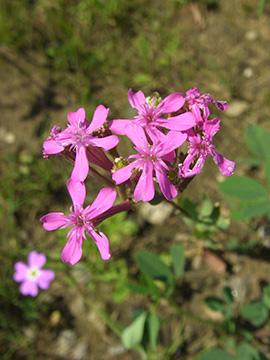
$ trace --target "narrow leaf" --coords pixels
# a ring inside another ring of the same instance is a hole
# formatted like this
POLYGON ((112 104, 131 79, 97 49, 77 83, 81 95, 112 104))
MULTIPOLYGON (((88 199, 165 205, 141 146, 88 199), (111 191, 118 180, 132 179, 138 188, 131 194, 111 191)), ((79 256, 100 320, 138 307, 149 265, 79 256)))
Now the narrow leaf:
POLYGON ((264 287, 263 292, 263 302, 265 306, 269 309, 270 309, 270 283, 269 283, 264 287))
POLYGON ((159 280, 169 285, 170 285, 174 284, 174 280, 172 272, 170 270, 164 262, 156 255, 150 252, 146 251, 141 251, 137 253, 136 258, 137 263, 141 271, 151 277, 152 279, 159 280))
POLYGON ((211 310, 216 311, 224 311, 226 307, 226 306, 222 299, 218 298, 214 296, 210 296, 205 299, 205 305, 211 309, 211 310))
POLYGON ((178 278, 179 278, 183 277, 185 269, 185 259, 184 248, 182 245, 176 244, 177 245, 173 245, 170 249, 170 252, 172 259, 174 270, 178 278))
POLYGON ((157 341, 159 332, 160 325, 160 321, 158 317, 155 313, 150 313, 147 319, 148 327, 148 332, 150 344, 153 350, 155 350, 157 345, 157 341))
POLYGON ((139 315, 128 327, 124 329, 121 335, 121 339, 122 343, 127 349, 131 349, 138 345, 141 341, 143 337, 144 329, 146 320, 148 313, 149 312, 145 311, 139 315))

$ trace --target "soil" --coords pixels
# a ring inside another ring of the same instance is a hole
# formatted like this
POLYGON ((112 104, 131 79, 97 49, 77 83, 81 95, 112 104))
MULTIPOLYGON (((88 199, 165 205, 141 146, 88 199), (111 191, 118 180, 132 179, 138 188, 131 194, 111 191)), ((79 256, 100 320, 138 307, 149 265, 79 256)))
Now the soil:
MULTIPOLYGON (((183 51, 198 64, 202 63, 202 71, 196 69, 196 78, 187 85, 213 94, 216 99, 227 100, 230 111, 221 113, 213 108, 214 116, 222 118, 222 129, 214 138, 220 153, 232 160, 247 156, 243 135, 247 124, 259 124, 269 130, 270 100, 270 90, 269 45, 270 41, 269 14, 266 10, 262 17, 258 18, 247 10, 252 2, 242 1, 219 1, 216 9, 202 9, 196 4, 187 5, 175 20, 184 26, 186 40, 183 51)), ((218 255, 226 269, 217 274, 217 267, 206 260, 201 243, 193 236, 192 232, 174 211, 165 222, 152 226, 147 219, 140 217, 139 204, 135 211, 140 227, 138 235, 130 237, 126 236, 121 243, 113 245, 111 261, 122 258, 127 262, 131 278, 136 278, 138 271, 133 259, 136 251, 146 249, 158 254, 166 251, 174 243, 180 243, 185 246, 188 259, 184 279, 178 281, 174 299, 185 310, 209 320, 220 320, 218 314, 207 310, 204 304, 205 297, 212 295, 220 296, 223 286, 230 286, 238 292, 236 303, 236 314, 242 304, 260 298, 263 284, 270 281, 270 250, 261 245, 252 256, 224 251, 227 243, 235 236, 243 243, 253 238, 260 242, 261 238, 256 230, 251 235, 246 224, 233 223, 228 231, 218 234, 219 246, 218 255)), ((100 283, 95 290, 87 289, 81 272, 78 279, 83 293, 67 286, 60 273, 49 290, 40 295, 38 305, 47 304, 47 316, 22 330, 37 351, 38 359, 93 360, 134 360, 140 358, 136 352, 126 350, 121 346, 120 341, 97 315, 97 309, 109 311, 112 318, 122 322, 126 326, 130 323, 133 310, 147 307, 146 298, 138 295, 130 297, 120 304, 112 303, 112 287, 100 283), (94 306, 87 304, 85 296, 93 302, 94 306)), ((1 117, 0 124, 1 152, 20 155, 29 153, 42 160, 42 143, 49 129, 56 124, 64 126, 67 113, 80 107, 75 94, 53 82, 45 59, 36 57, 32 52, 23 54, 0 47, 0 97, 1 117)), ((171 359, 192 360, 204 348, 216 345, 215 331, 211 325, 190 319, 175 318, 173 310, 165 301, 159 305, 158 313, 163 322, 160 335, 161 347, 168 347, 177 329, 182 340, 171 359)), ((38 223, 38 217, 48 211, 61 211, 69 206, 68 200, 60 194, 58 199, 51 198, 20 219, 21 231, 16 235, 20 242, 28 247, 34 246, 45 236, 43 228, 38 223)), ((217 184, 224 179, 210 158, 204 170, 190 185, 185 195, 195 201, 202 200, 202 188, 213 202, 221 201, 223 215, 228 216, 228 207, 217 189, 217 184)), ((172 75, 169 80, 162 73, 155 85, 162 95, 181 89, 183 81, 172 75)), ((126 95, 117 102, 109 104, 113 113, 120 110, 119 118, 126 118, 128 110, 128 102, 126 95)), ((96 95, 108 96, 112 90, 112 99, 116 99, 116 93, 127 94, 127 88, 113 88, 103 86, 98 88, 96 95)), ((31 351, 28 347, 18 346, 14 359, 29 359, 31 351)), ((46 247, 60 253, 59 245, 55 244, 55 234, 46 234, 47 243, 46 247)), ((270 359, 269 336, 261 339, 260 350, 270 359)), ((100 184, 88 183, 90 198, 93 197, 100 184)), ((240 164, 236 169, 235 174, 246 174, 250 169, 240 164)), ((177 69, 177 63, 172 65, 177 69)), ((254 224, 255 229, 260 224, 254 224)))

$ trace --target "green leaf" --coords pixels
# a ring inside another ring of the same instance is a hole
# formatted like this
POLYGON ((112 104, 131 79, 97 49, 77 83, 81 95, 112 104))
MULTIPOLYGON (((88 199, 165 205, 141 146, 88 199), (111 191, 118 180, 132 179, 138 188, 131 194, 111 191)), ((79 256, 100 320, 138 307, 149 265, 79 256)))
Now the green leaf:
POLYGON ((242 307, 241 312, 242 314, 253 326, 258 327, 264 325, 268 318, 268 311, 264 304, 260 302, 254 302, 246 305, 242 307))
POLYGON ((268 185, 269 187, 270 185, 270 158, 267 158, 265 162, 265 173, 268 185))
POLYGON ((170 248, 170 252, 172 259, 174 269, 175 273, 179 279, 180 278, 183 277, 185 269, 185 256, 184 252, 185 250, 183 246, 178 244, 175 245, 174 245, 170 248))
POLYGON ((210 349, 212 350, 207 350, 200 354, 200 356, 196 359, 199 360, 236 360, 236 358, 231 355, 227 352, 223 350, 219 349, 210 349))
POLYGON ((155 350, 157 345, 158 333, 159 335, 160 322, 159 317, 154 313, 150 313, 147 319, 148 331, 149 338, 150 344, 153 350, 155 350))
POLYGON ((259 350, 247 344, 241 344, 236 347, 236 350, 239 360, 260 360, 261 358, 259 350))
POLYGON ((214 296, 210 296, 210 297, 205 298, 205 305, 211 309, 211 310, 216 311, 221 311, 223 312, 226 308, 226 306, 222 299, 218 298, 214 296))
POLYGON ((232 289, 228 287, 224 287, 222 294, 224 300, 228 305, 232 305, 234 301, 234 298, 232 294, 232 289))
POLYGON ((141 271, 151 277, 152 279, 159 280, 169 285, 173 285, 174 283, 174 278, 172 273, 165 263, 156 255, 150 252, 146 251, 141 251, 137 253, 136 257, 136 261, 141 271))
POLYGON ((270 134, 263 128, 257 125, 252 124, 248 126, 245 132, 245 137, 246 143, 250 151, 260 159, 264 160, 270 156, 270 134))
POLYGON ((236 163, 237 165, 240 164, 248 164, 252 166, 258 166, 263 165, 264 161, 262 159, 248 158, 240 158, 242 159, 237 159, 236 163))
POLYGON ((219 188, 220 192, 229 197, 241 200, 256 200, 259 198, 266 198, 268 195, 268 190, 261 184, 255 180, 249 177, 245 176, 234 176, 227 179, 223 182, 219 184, 219 188))
POLYGON ((251 218, 257 216, 270 216, 270 200, 265 200, 263 201, 255 202, 255 203, 248 205, 246 205, 244 210, 243 211, 243 215, 248 218, 251 218))
POLYGON ((202 203, 200 208, 199 212, 202 217, 208 217, 212 214, 213 208, 214 208, 212 203, 211 202, 208 198, 205 198, 202 203))
POLYGON ((136 293, 146 295, 156 295, 156 294, 151 288, 147 288, 143 286, 137 284, 129 283, 128 286, 130 290, 134 293, 136 293))
POLYGON ((143 337, 144 329, 146 320, 148 313, 147 311, 144 311, 126 328, 123 331, 121 335, 121 341, 125 348, 130 349, 131 349, 138 345, 141 341, 143 337))
POLYGON ((269 309, 270 309, 270 283, 269 283, 264 287, 263 291, 263 295, 262 299, 265 306, 269 309))

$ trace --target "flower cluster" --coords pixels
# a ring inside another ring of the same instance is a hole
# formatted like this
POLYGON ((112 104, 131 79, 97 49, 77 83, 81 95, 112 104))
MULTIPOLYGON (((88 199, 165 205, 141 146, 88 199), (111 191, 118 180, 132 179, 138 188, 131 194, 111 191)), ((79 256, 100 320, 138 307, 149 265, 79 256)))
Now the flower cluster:
POLYGON ((67 127, 63 130, 57 126, 53 127, 50 135, 44 143, 44 157, 48 158, 52 154, 60 154, 74 165, 70 178, 67 182, 67 186, 72 202, 68 216, 58 212, 49 213, 40 219, 45 229, 49 231, 59 228, 71 227, 67 236, 68 240, 62 252, 62 261, 74 264, 78 262, 82 255, 82 245, 87 233, 94 240, 102 258, 106 261, 111 256, 109 242, 106 236, 97 229, 97 225, 105 219, 119 212, 131 209, 132 202, 145 201, 150 201, 154 198, 157 184, 164 198, 170 201, 177 196, 178 192, 183 190, 187 182, 186 177, 190 179, 200 173, 207 157, 212 157, 223 175, 228 176, 232 175, 236 163, 225 158, 215 150, 215 146, 212 141, 220 126, 220 119, 209 119, 210 113, 209 104, 213 103, 219 110, 227 110, 226 102, 218 102, 209 94, 201 94, 196 87, 187 91, 185 96, 181 93, 173 93, 162 100, 157 93, 152 97, 145 97, 142 91, 134 92, 130 89, 128 93, 128 99, 131 107, 138 112, 133 119, 121 119, 107 120, 109 110, 102 105, 97 106, 90 124, 85 117, 85 110, 81 108, 67 115, 68 121, 67 127), (88 175, 92 176, 107 186, 101 190, 92 205, 83 206, 86 195, 85 181, 88 175), (117 149, 118 139, 117 135, 128 137, 134 145, 135 153, 125 157, 119 155, 117 149), (122 201, 120 204, 113 206, 117 194, 117 190, 122 201))

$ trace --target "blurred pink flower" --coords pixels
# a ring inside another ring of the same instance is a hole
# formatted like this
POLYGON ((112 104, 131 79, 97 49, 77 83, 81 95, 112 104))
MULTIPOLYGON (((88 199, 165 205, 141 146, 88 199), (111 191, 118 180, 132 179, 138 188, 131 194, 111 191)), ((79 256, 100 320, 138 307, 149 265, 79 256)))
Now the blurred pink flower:
POLYGON ((55 276, 53 270, 46 270, 42 269, 42 268, 46 262, 46 257, 43 253, 39 254, 35 251, 31 251, 28 256, 28 265, 20 261, 14 265, 15 271, 13 277, 16 282, 23 282, 20 286, 20 291, 23 295, 27 295, 36 296, 38 293, 38 287, 44 290, 48 289, 52 280, 54 280, 55 276))

